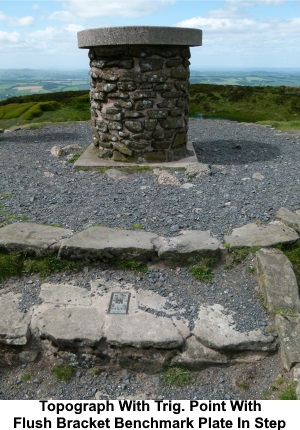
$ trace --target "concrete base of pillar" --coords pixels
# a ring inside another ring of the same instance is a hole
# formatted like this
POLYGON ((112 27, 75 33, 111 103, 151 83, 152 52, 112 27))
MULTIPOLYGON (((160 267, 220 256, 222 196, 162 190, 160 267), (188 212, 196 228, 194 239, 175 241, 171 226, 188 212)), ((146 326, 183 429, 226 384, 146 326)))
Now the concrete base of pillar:
POLYGON ((74 164, 74 168, 91 169, 99 167, 139 167, 148 166, 152 168, 158 167, 177 168, 185 168, 189 165, 193 164, 197 165, 199 163, 195 154, 194 151, 191 150, 192 155, 177 161, 169 162, 145 163, 121 162, 117 162, 111 159, 103 159, 99 158, 97 148, 92 144, 91 144, 74 164))

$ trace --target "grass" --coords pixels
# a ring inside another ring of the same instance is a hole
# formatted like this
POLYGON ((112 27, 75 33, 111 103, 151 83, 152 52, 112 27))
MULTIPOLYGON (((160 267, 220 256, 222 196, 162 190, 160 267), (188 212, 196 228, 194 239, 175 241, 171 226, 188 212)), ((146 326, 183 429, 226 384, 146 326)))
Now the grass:
POLYGON ((248 390, 250 387, 249 383, 245 381, 240 381, 242 382, 238 382, 236 383, 237 387, 243 390, 248 390))
POLYGON ((270 388, 266 390, 263 394, 263 400, 269 400, 270 398, 274 399, 285 400, 297 400, 296 388, 295 385, 294 381, 287 379, 282 376, 278 377, 274 384, 272 384, 270 388))
POLYGON ((18 125, 33 124, 37 128, 39 123, 51 123, 60 122, 81 121, 90 119, 90 107, 89 94, 85 91, 67 91, 69 92, 57 93, 38 94, 27 96, 11 98, 0 102, 0 127, 7 128, 18 125))
POLYGON ((29 382, 31 379, 33 375, 32 376, 32 372, 33 371, 29 370, 25 372, 21 377, 22 382, 29 382))
POLYGON ((82 154, 82 152, 75 154, 72 155, 68 161, 70 163, 74 163, 79 159, 82 154))
POLYGON ((279 400, 297 400, 296 390, 294 382, 290 382, 281 393, 279 396, 279 400))
POLYGON ((117 269, 123 270, 127 270, 140 273, 147 273, 148 269, 147 265, 133 260, 129 260, 119 259, 120 260, 115 260, 114 265, 117 269))
POLYGON ((274 314, 278 314, 284 317, 296 317, 300 314, 294 309, 287 310, 279 308, 274 308, 274 314))
POLYGON ((204 262, 200 262, 198 265, 192 266, 189 270, 194 279, 198 280, 199 281, 208 283, 212 281, 213 279, 213 272, 211 268, 207 266, 208 265, 204 262))
MULTIPOLYGON (((11 224, 13 220, 25 221, 28 220, 28 217, 24 215, 16 215, 9 211, 4 211, 2 210, 3 206, 0 203, 0 227, 5 226, 3 225, 11 224)), ((8 198, 7 196, 6 198, 8 198)))
POLYGON ((0 198, 5 199, 9 198, 10 196, 11 198, 12 193, 8 193, 2 192, 4 193, 0 193, 0 198))
POLYGON ((74 368, 68 364, 59 365, 55 364, 52 369, 52 370, 56 377, 58 381, 63 381, 67 382, 68 381, 73 377, 74 373, 74 368))
MULTIPOLYGON (((227 263, 224 267, 225 270, 232 270, 235 266, 237 264, 242 263, 250 254, 254 254, 261 248, 259 247, 244 247, 231 249, 229 243, 225 243, 225 248, 229 251, 228 254, 227 263)), ((247 269, 247 273, 251 274, 255 273, 255 268, 250 266, 247 269)))
POLYGON ((0 281, 13 276, 19 276, 25 274, 37 273, 42 279, 51 274, 52 273, 68 270, 77 270, 81 267, 80 263, 67 260, 59 260, 56 254, 51 254, 41 257, 35 257, 20 253, 6 253, 0 252, 0 281))
POLYGON ((170 365, 163 371, 162 375, 162 379, 167 385, 172 386, 177 386, 177 387, 189 385, 192 381, 192 373, 182 365, 170 365))
POLYGON ((144 228, 141 224, 137 223, 135 223, 131 226, 135 229, 143 229, 144 228))
POLYGON ((190 86, 190 115, 195 115, 200 112, 204 117, 229 119, 241 122, 255 122, 272 126, 279 129, 300 129, 300 105, 299 96, 297 88, 282 86, 278 87, 266 86, 245 86, 223 85, 201 84, 195 84, 190 86))
MULTIPOLYGON (((190 89, 190 101, 189 112, 191 116, 201 113, 204 117, 229 119, 241 122, 256 122, 263 125, 268 125, 281 130, 300 130, 300 106, 299 93, 296 87, 247 86, 205 84, 191 84, 190 89)), ((87 91, 67 91, 61 92, 29 95, 11 98, 0 102, 0 127, 7 128, 13 126, 33 123, 83 121, 90 119, 90 106, 89 95, 87 91)), ((141 167, 146 170, 148 166, 141 167)))

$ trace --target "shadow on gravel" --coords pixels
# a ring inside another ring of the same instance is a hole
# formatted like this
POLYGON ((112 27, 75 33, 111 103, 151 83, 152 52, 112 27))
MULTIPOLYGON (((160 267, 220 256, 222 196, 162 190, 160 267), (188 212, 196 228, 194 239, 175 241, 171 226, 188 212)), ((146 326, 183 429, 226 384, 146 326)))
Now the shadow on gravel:
POLYGON ((36 143, 36 141, 40 141, 40 143, 47 143, 52 142, 54 146, 60 141, 63 143, 70 141, 72 143, 77 142, 79 134, 75 131, 55 131, 54 127, 49 131, 44 131, 47 129, 34 130, 33 133, 28 133, 28 130, 23 131, 19 131, 13 134, 6 134, 5 137, 7 137, 7 141, 12 141, 17 143, 20 142, 32 143, 36 143))
POLYGON ((212 141, 195 142, 193 143, 198 162, 209 164, 246 164, 259 161, 267 161, 276 158, 281 154, 279 147, 271 144, 265 144, 261 142, 238 140, 210 140, 212 141))

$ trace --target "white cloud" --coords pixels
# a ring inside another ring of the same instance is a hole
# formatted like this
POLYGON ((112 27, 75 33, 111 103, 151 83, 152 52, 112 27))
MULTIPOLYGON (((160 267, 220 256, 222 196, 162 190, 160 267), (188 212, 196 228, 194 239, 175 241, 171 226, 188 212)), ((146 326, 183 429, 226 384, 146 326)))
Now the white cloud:
POLYGON ((225 17, 227 18, 232 17, 238 17, 247 16, 247 9, 254 6, 265 6, 263 5, 271 6, 275 6, 280 5, 286 2, 288 0, 225 0, 223 8, 218 9, 214 9, 210 11, 208 15, 214 17, 220 17, 218 18, 225 17))
POLYGON ((204 34, 204 39, 203 46, 207 45, 211 47, 221 45, 236 50, 255 47, 259 51, 265 47, 271 47, 274 49, 282 48, 289 43, 300 43, 300 34, 299 30, 300 18, 266 20, 250 18, 247 13, 247 8, 256 5, 278 5, 286 2, 286 0, 247 0, 243 1, 237 0, 226 0, 224 4, 224 8, 211 10, 206 16, 193 17, 178 23, 178 27, 189 27, 202 29, 204 34))
POLYGON ((163 5, 171 4, 175 4, 177 0, 100 0, 96 1, 92 0, 71 0, 63 2, 63 10, 55 12, 50 16, 64 21, 74 17, 87 18, 93 18, 109 16, 136 17, 146 15, 153 12, 163 5))
POLYGON ((73 55, 76 55, 76 51, 78 51, 77 42, 77 32, 84 29, 81 25, 73 24, 69 24, 62 27, 55 27, 49 26, 42 30, 37 30, 32 32, 28 32, 24 37, 24 48, 30 50, 34 48, 37 55, 39 51, 43 54, 54 54, 66 56, 73 50, 73 55))
POLYGON ((0 43, 6 43, 15 44, 19 42, 20 40, 20 34, 17 32, 8 32, 0 31, 0 43))
POLYGON ((32 9, 36 10, 40 9, 40 5, 38 4, 32 4, 32 9))
POLYGON ((8 21, 8 25, 10 26, 17 27, 26 27, 34 25, 34 18, 31 16, 24 16, 26 17, 16 18, 10 17, 8 21))
POLYGON ((11 16, 7 15, 0 11, 0 19, 1 21, 5 21, 6 24, 11 27, 26 27, 34 25, 34 19, 32 16, 18 17, 11 16))

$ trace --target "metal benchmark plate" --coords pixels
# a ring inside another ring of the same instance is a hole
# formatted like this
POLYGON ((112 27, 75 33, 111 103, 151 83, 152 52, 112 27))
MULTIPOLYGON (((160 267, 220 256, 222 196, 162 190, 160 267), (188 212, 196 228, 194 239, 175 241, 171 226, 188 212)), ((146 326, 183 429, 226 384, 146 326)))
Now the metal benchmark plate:
POLYGON ((109 305, 108 314, 128 314, 129 303, 130 297, 130 293, 126 292, 113 292, 111 295, 110 303, 109 305))

